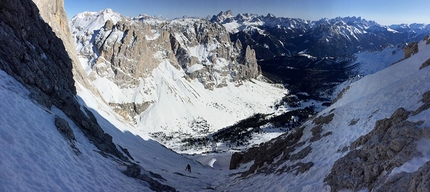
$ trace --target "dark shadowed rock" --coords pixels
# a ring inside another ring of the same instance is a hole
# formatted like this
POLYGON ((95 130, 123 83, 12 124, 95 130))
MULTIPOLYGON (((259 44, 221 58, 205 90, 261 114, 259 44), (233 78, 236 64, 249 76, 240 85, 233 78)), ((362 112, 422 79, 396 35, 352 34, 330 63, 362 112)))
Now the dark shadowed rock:
POLYGON ((425 92, 422 96, 421 102, 425 103, 417 109, 417 110, 412 113, 412 115, 416 115, 430 108, 430 91, 426 91, 428 92, 425 92))
POLYGON ((67 121, 57 116, 55 118, 55 125, 60 132, 69 140, 72 141, 72 140, 76 140, 75 137, 75 136, 67 121))
POLYGON ((160 176, 160 175, 149 172, 149 176, 145 174, 142 174, 142 170, 140 166, 136 164, 128 164, 126 170, 122 173, 130 177, 138 179, 143 181, 149 184, 150 188, 151 189, 155 191, 166 191, 173 192, 177 190, 171 186, 165 185, 154 179, 152 177, 165 181, 165 179, 160 176))
POLYGON ((422 69, 426 67, 430 66, 430 59, 427 60, 423 63, 419 69, 421 70, 422 69))
POLYGON ((141 171, 140 166, 135 164, 130 164, 132 165, 128 165, 127 168, 123 173, 128 176, 131 177, 136 178, 140 175, 141 171))
POLYGON ((128 160, 114 145, 110 136, 105 133, 94 118, 90 118, 81 110, 81 106, 76 99, 76 91, 72 71, 73 68, 71 59, 66 51, 62 41, 56 36, 50 26, 42 19, 36 6, 31 0, 0 0, 0 43, 3 47, 0 51, 0 69, 4 71, 19 81, 31 91, 31 97, 35 99, 41 105, 49 109, 53 105, 62 110, 83 132, 88 139, 94 143, 96 147, 103 151, 111 154, 123 160, 128 160))
POLYGON ((236 153, 233 153, 232 157, 231 157, 229 169, 232 170, 237 168, 237 167, 240 163, 244 156, 243 154, 239 152, 234 152, 236 153))
MULTIPOLYGON (((251 148, 242 154, 238 154, 234 155, 235 160, 230 162, 230 168, 237 168, 241 164, 247 163, 253 161, 254 162, 249 169, 241 175, 245 177, 251 174, 256 173, 274 173, 280 164, 281 163, 291 158, 291 153, 294 152, 296 147, 303 146, 304 143, 298 142, 301 138, 303 134, 303 127, 299 127, 292 131, 282 135, 279 137, 268 142, 260 144, 260 146, 251 148), (278 159, 278 161, 274 163, 275 159, 278 159)), ((309 152, 307 147, 300 155, 294 156, 294 158, 299 158, 309 152)), ((293 167, 284 167, 283 170, 289 170, 293 167)))
POLYGON ((312 147, 310 146, 308 146, 306 147, 297 153, 292 155, 291 154, 290 160, 297 160, 305 158, 312 150, 312 147))
POLYGON ((320 115, 322 116, 319 116, 312 121, 317 125, 321 125, 330 123, 333 119, 334 115, 334 113, 331 113, 331 114, 324 116, 320 115))
POLYGON ((381 185, 380 186, 376 186, 374 190, 375 192, 396 191, 411 191, 409 192, 415 191, 413 192, 418 191, 422 192, 430 190, 430 162, 426 162, 425 164, 416 171, 412 173, 401 172, 393 175, 387 179, 387 181, 381 185))

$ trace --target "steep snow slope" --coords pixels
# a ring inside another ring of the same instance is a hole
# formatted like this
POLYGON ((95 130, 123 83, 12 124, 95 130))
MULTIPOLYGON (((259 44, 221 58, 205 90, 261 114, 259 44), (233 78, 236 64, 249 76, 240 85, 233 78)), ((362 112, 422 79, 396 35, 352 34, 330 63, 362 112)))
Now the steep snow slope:
POLYGON ((345 89, 352 83, 367 75, 373 74, 386 68, 403 59, 404 55, 404 51, 401 45, 395 46, 388 47, 380 51, 367 51, 356 53, 354 55, 354 60, 349 63, 348 68, 352 68, 349 75, 351 77, 346 81, 336 87, 334 91, 333 90, 332 100, 335 100, 337 95, 345 89))
MULTIPOLYGON (((0 191, 152 191, 147 183, 127 176, 122 173, 126 168, 109 156, 103 157, 99 151, 67 117, 59 109, 53 108, 49 111, 34 103, 28 96, 29 92, 20 83, 0 70, 0 97, 8 101, 0 103, 1 118, 0 141, 2 148, 0 155, 0 191), (73 130, 76 139, 75 143, 78 153, 71 148, 69 143, 57 129, 54 124, 55 114, 67 120, 73 130)), ((115 121, 114 112, 102 102, 97 100, 87 89, 82 92, 86 99, 80 102, 91 108, 102 128, 112 136, 115 143, 127 149, 134 159, 134 162, 142 167, 142 173, 151 177, 158 173, 158 181, 171 186, 181 191, 201 191, 207 188, 214 187, 227 180, 226 174, 221 174, 220 170, 205 166, 181 156, 162 146, 157 142, 128 131, 133 129, 123 122, 115 121), (187 173, 183 170, 187 164, 191 165, 193 173, 187 173)))
POLYGON ((351 63, 354 65, 359 65, 354 70, 357 74, 355 75, 365 76, 379 71, 400 60, 404 57, 404 51, 398 45, 397 47, 393 46, 392 47, 388 47, 384 49, 381 51, 374 52, 368 51, 357 53, 354 55, 356 58, 354 62, 351 63))
MULTIPOLYGON (((232 191, 252 190, 262 191, 336 191, 341 189, 360 190, 384 189, 387 185, 393 187, 396 179, 405 184, 396 187, 409 187, 408 181, 418 183, 410 187, 421 185, 424 180, 408 180, 398 174, 401 170, 411 174, 419 170, 424 174, 428 174, 424 163, 429 161, 429 151, 424 149, 429 139, 427 132, 430 128, 428 101, 427 95, 430 88, 430 67, 420 68, 429 58, 430 46, 423 42, 419 42, 419 52, 411 57, 374 74, 366 76, 350 85, 338 101, 308 121, 301 127, 270 142, 260 146, 259 152, 251 150, 244 154, 242 163, 251 162, 238 167, 245 173, 235 179, 237 183, 225 188, 232 191), (388 134, 388 136, 378 135, 377 130, 386 125, 388 129, 379 134, 388 134), (399 146, 412 146, 401 149, 394 147, 398 141, 405 142, 399 146), (399 114, 403 113, 400 107, 412 113, 404 112, 406 119, 399 118, 399 114), (361 148, 371 151, 365 156, 354 156, 354 154, 367 154, 361 148), (403 140, 403 136, 411 138, 403 140), (379 143, 384 138, 384 143, 379 143), (371 138, 368 142, 365 138, 371 138)), ((408 179, 416 177, 413 175, 408 179)))
MULTIPOLYGON (((2 127, 0 130, 0 142, 2 146, 2 151, 0 154, 1 161, 0 186, 0 191, 46 191, 50 190, 59 191, 84 191, 89 190, 93 191, 106 190, 126 190, 137 191, 142 188, 146 188, 137 181, 122 174, 114 161, 106 158, 102 158, 97 149, 94 145, 90 144, 83 134, 76 126, 71 126, 77 139, 76 146, 82 154, 77 156, 70 147, 67 141, 63 137, 54 125, 54 115, 58 115, 63 118, 68 119, 60 110, 52 109, 57 114, 53 114, 34 103, 29 99, 28 92, 24 87, 2 71, 0 71, 0 96, 8 102, 1 102, 0 110, 2 115, 0 119, 2 127)), ((69 124, 73 125, 72 121, 68 120, 69 124)))

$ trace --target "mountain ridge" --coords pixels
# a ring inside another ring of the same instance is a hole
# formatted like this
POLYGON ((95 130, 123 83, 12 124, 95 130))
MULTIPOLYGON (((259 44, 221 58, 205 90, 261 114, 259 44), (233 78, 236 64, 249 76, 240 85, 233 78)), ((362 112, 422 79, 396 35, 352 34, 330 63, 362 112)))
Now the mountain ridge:
POLYGON ((396 46, 398 44, 421 40, 425 35, 429 33, 429 25, 422 24, 398 25, 381 25, 373 21, 364 19, 360 17, 338 17, 331 19, 325 18, 315 21, 292 18, 275 17, 270 14, 266 16, 254 14, 239 14, 236 16, 222 12, 212 17, 211 21, 223 24, 233 36, 233 39, 240 39, 244 45, 249 45, 256 50, 258 59, 271 59, 269 58, 285 55, 293 55, 305 51, 314 56, 327 56, 344 57, 360 51, 371 50, 373 51, 380 50, 388 46, 396 46))

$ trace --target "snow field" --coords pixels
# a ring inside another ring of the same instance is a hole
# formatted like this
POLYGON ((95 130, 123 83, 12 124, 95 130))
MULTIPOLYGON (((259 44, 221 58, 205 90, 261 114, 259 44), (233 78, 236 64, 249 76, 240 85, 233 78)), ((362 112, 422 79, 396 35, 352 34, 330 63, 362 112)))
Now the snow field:
POLYGON ((42 108, 31 101, 28 96, 28 91, 12 78, 0 70, 0 98, 8 102, 0 102, 0 108, 1 112, 0 121, 1 126, 0 133, 0 141, 2 148, 0 155, 0 191, 121 191, 137 191, 147 188, 136 180, 126 177, 115 167, 119 166, 111 160, 104 158, 99 154, 95 152, 96 148, 91 144, 87 140, 74 124, 57 109, 53 109, 52 112, 42 108), (54 113, 66 119, 71 126, 77 139, 76 145, 83 155, 77 155, 74 153, 66 140, 57 129, 54 124, 54 113))
POLYGON ((357 72, 358 75, 363 76, 367 75, 372 74, 381 70, 402 59, 404 55, 404 53, 403 49, 400 49, 396 47, 390 47, 385 49, 384 49, 380 52, 373 52, 367 51, 355 54, 356 60, 353 64, 359 63, 360 64, 356 72, 357 72))
POLYGON ((229 165, 229 159, 228 155, 224 157, 216 157, 218 162, 212 162, 213 169, 209 164, 210 159, 205 159, 200 162, 208 162, 201 164, 198 159, 190 158, 180 155, 161 145, 157 141, 153 140, 148 136, 142 133, 138 128, 134 127, 128 123, 121 120, 115 112, 98 98, 94 97, 91 92, 82 87, 83 91, 79 94, 82 103, 88 106, 93 112, 97 118, 99 123, 108 134, 112 135, 114 143, 127 148, 136 163, 146 170, 146 173, 150 171, 160 175, 168 181, 165 184, 172 186, 181 191, 201 191, 208 187, 221 185, 220 183, 229 181, 227 173, 223 173, 222 169, 229 165), (191 164, 192 173, 185 172, 185 165, 191 164))

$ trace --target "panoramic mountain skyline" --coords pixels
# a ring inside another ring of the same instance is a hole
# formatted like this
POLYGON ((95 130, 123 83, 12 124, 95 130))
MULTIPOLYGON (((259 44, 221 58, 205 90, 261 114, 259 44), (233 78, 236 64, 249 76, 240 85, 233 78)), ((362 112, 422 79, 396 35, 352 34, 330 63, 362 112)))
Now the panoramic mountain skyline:
MULTIPOLYGON (((124 6, 113 6, 82 4, 92 12, 85 12, 68 21, 62 0, 1 0, 0 13, 0 69, 0 98, 8 102, 0 102, 0 143, 3 147, 0 156, 0 191, 200 191, 322 191, 430 191, 430 25, 418 24, 384 26, 368 20, 375 18, 360 14, 361 18, 344 16, 313 21, 291 18, 272 12, 277 18, 260 12, 276 0, 252 4, 257 11, 250 8, 239 11, 231 4, 221 8, 204 1, 182 1, 182 6, 166 0, 167 8, 181 12, 183 6, 192 14, 206 13, 210 9, 232 10, 236 17, 225 11, 209 19, 191 18, 168 19, 145 16, 130 18, 124 16, 135 16, 130 5, 139 8, 138 4, 122 1, 124 6)), ((313 4, 306 8, 319 7, 314 14, 332 13, 333 5, 313 4)), ((410 2, 417 13, 425 11, 424 3, 410 2)), ((379 10, 394 19, 406 17, 400 13, 407 13, 406 8, 395 15, 379 10)), ((388 6, 396 13, 394 6, 370 2, 367 6, 378 8, 388 6)), ((156 6, 159 2, 145 5, 166 18, 156 6)), ((360 8, 351 0, 344 8, 349 7, 360 8)))
POLYGON ((416 0, 408 1, 404 1, 396 0, 387 2, 382 0, 374 1, 367 0, 363 1, 344 1, 336 0, 314 1, 309 0, 301 1, 295 1, 289 0, 283 1, 279 0, 267 1, 247 1, 243 0, 229 1, 224 0, 218 1, 200 0, 172 1, 174 0, 155 1, 145 0, 105 1, 97 0, 88 2, 83 0, 65 0, 65 6, 69 19, 78 13, 89 11, 95 12, 106 8, 110 8, 126 16, 132 17, 140 14, 144 14, 160 16, 170 19, 186 16, 193 17, 205 17, 218 14, 221 11, 232 10, 234 15, 241 13, 251 13, 265 15, 269 13, 273 14, 278 17, 282 17, 299 18, 309 20, 318 20, 322 18, 330 18, 352 16, 359 16, 368 20, 372 20, 384 25, 407 23, 430 23, 430 12, 416 11, 426 7, 430 6, 430 2, 416 0))

